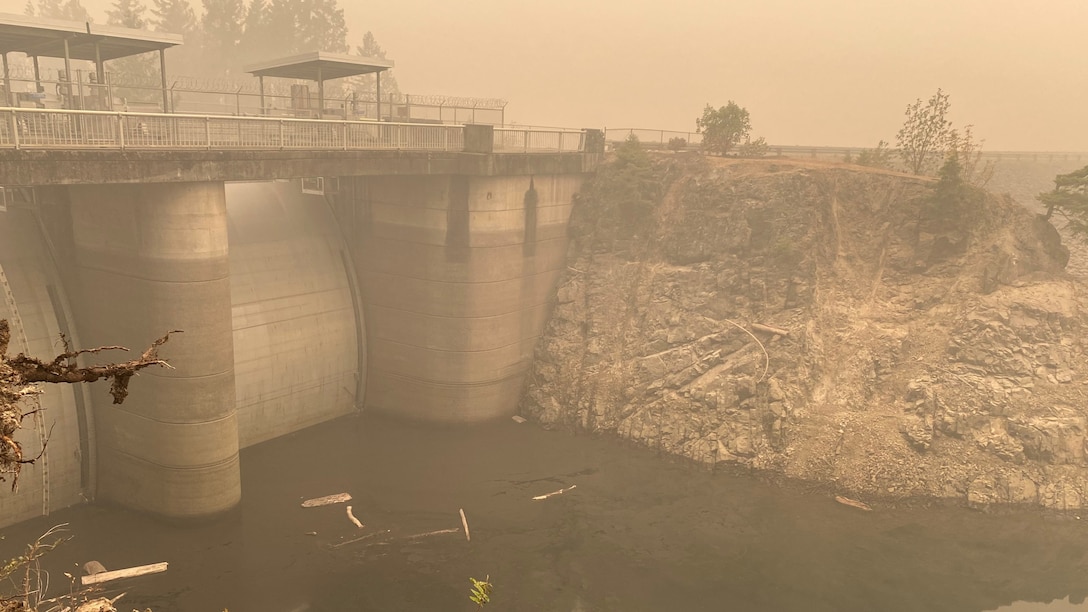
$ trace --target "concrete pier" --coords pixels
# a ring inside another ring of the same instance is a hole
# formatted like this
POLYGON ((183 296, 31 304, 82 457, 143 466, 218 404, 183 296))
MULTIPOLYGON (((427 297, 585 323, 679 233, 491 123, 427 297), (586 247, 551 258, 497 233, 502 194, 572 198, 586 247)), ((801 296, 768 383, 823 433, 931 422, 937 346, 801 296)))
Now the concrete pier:
POLYGON ((183 329, 160 351, 176 369, 147 369, 131 386, 129 398, 121 405, 112 405, 106 385, 93 385, 100 498, 172 518, 200 517, 228 510, 240 502, 239 443, 235 406, 235 389, 226 208, 223 183, 171 183, 150 185, 88 185, 71 187, 69 192, 78 302, 77 317, 84 346, 122 344, 138 352, 169 329, 183 329))
POLYGON ((548 297, 565 263, 566 227, 574 195, 582 184, 583 174, 552 175, 392 177, 357 177, 343 197, 350 202, 350 219, 342 219, 354 248, 369 331, 367 408, 421 420, 444 422, 475 422, 513 414, 536 343, 548 315, 548 297))

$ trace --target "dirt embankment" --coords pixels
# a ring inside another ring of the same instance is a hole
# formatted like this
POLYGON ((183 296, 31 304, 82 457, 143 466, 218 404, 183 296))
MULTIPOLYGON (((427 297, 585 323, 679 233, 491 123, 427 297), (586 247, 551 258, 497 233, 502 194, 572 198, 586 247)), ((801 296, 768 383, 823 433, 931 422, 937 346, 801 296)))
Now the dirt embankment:
POLYGON ((665 185, 647 213, 607 206, 592 188, 575 209, 567 274, 558 287, 553 315, 540 342, 521 412, 543 422, 607 432, 707 464, 735 463, 826 483, 860 494, 962 498, 973 504, 1030 503, 1061 509, 1088 507, 1088 366, 1084 360, 1088 311, 1082 283, 1062 272, 1069 256, 1054 228, 1008 198, 968 191, 956 206, 935 206, 933 181, 845 165, 776 160, 736 161, 677 156, 653 160, 654 179, 665 185), (776 336, 757 325, 785 331, 776 336))

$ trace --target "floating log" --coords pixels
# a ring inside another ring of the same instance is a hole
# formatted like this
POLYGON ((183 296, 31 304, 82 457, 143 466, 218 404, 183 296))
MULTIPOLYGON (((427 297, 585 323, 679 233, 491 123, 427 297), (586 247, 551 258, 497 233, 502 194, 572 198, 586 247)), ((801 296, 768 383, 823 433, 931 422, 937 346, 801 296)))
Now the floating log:
POLYGON ((781 336, 784 337, 789 337, 789 331, 781 328, 766 325, 757 323, 753 323, 749 326, 754 330, 781 336))
POLYGON ((168 562, 162 562, 153 564, 128 568, 119 570, 102 572, 82 577, 81 580, 84 586, 117 580, 118 579, 128 578, 164 572, 168 569, 168 562))
POLYGON ((545 494, 533 497, 532 500, 543 500, 548 498, 554 496, 560 495, 577 487, 576 485, 572 485, 566 488, 555 491, 545 494))
POLYGON ((390 533, 391 530, 388 529, 380 531, 355 538, 346 541, 331 545, 333 548, 337 548, 382 535, 390 533))
POLYGON ((351 501, 353 496, 347 493, 341 493, 312 499, 302 502, 301 506, 305 508, 316 507, 351 501))
POLYGON ((466 516, 463 508, 459 510, 461 519, 467 541, 470 541, 470 534, 466 516))
POLYGON ((348 505, 346 508, 346 512, 347 516, 352 523, 358 528, 363 528, 364 526, 354 515, 352 511, 352 506, 348 505))
POLYGON ((457 533, 462 530, 455 528, 451 528, 449 529, 445 529, 422 533, 410 535, 403 538, 403 539, 408 540, 417 539, 436 535, 453 533, 457 533))
POLYGON ((838 503, 856 508, 866 511, 871 511, 872 509, 870 506, 862 502, 841 496, 835 496, 835 499, 838 503))
POLYGON ((526 419, 525 418, 518 415, 515 415, 511 417, 513 421, 519 424, 525 423, 526 419))

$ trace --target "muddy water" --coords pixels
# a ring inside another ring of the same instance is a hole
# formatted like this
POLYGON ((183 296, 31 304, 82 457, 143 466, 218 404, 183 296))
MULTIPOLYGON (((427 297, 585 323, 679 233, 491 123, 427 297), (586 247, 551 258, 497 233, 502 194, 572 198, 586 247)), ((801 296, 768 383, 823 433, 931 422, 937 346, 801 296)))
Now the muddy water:
POLYGON ((55 590, 66 587, 62 573, 91 558, 111 569, 169 560, 168 573, 128 581, 125 610, 267 612, 315 610, 471 610, 468 578, 489 576, 495 588, 491 611, 645 610, 975 611, 999 609, 1008 612, 1083 610, 1088 586, 1088 520, 1033 512, 981 513, 957 509, 883 507, 867 513, 835 503, 827 494, 769 484, 742 474, 708 473, 608 439, 574 435, 505 422, 469 429, 431 429, 365 417, 348 417, 243 452, 244 501, 240 510, 209 525, 172 526, 117 509, 84 506, 6 531, 1 553, 10 558, 16 546, 55 522, 68 522, 75 538, 48 557, 55 590), (354 495, 353 510, 366 526, 356 530, 341 506, 300 509, 302 499, 344 491, 354 495), (406 535, 460 527, 459 508, 466 509, 472 542, 458 532, 405 540, 406 535), (578 488, 541 502, 531 497, 572 485, 578 488), (371 532, 378 536, 337 547, 332 546, 371 532))

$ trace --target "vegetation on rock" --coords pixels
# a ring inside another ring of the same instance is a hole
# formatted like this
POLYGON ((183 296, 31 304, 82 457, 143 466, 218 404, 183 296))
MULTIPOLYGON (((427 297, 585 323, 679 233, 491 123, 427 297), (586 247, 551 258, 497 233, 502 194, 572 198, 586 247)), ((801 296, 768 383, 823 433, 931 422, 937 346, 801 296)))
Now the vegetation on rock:
POLYGON ((1088 237, 1088 166, 1085 167, 1069 173, 1057 175, 1054 180, 1055 186, 1052 190, 1038 195, 1039 201, 1046 207, 1045 218, 1049 221, 1056 212, 1067 221, 1066 229, 1075 235, 1083 239, 1088 237))
POLYGON ((898 150, 903 162, 909 171, 916 175, 927 174, 934 169, 947 150, 952 132, 952 125, 947 116, 950 106, 949 95, 939 89, 925 104, 920 98, 908 105, 905 112, 906 118, 897 135, 898 150))
POLYGON ((557 290, 555 310, 540 342, 521 412, 547 422, 612 433, 705 464, 738 464, 828 484, 861 495, 955 497, 973 504, 1026 503, 1061 509, 1088 507, 1088 422, 1077 381, 1088 379, 1085 363, 1088 298, 1062 270, 1069 257, 1056 230, 1040 216, 966 183, 959 155, 947 156, 939 181, 798 160, 749 161, 650 155, 649 167, 661 183, 638 193, 651 207, 638 242, 608 240, 626 221, 590 187, 574 209, 568 272, 557 290), (729 322, 757 333, 769 356, 769 372, 759 345, 729 322))
POLYGON ((709 152, 724 155, 732 151, 738 144, 747 139, 751 130, 749 112, 730 100, 726 106, 715 109, 709 104, 705 107, 702 115, 696 122, 699 133, 703 135, 702 145, 705 150, 709 152))

